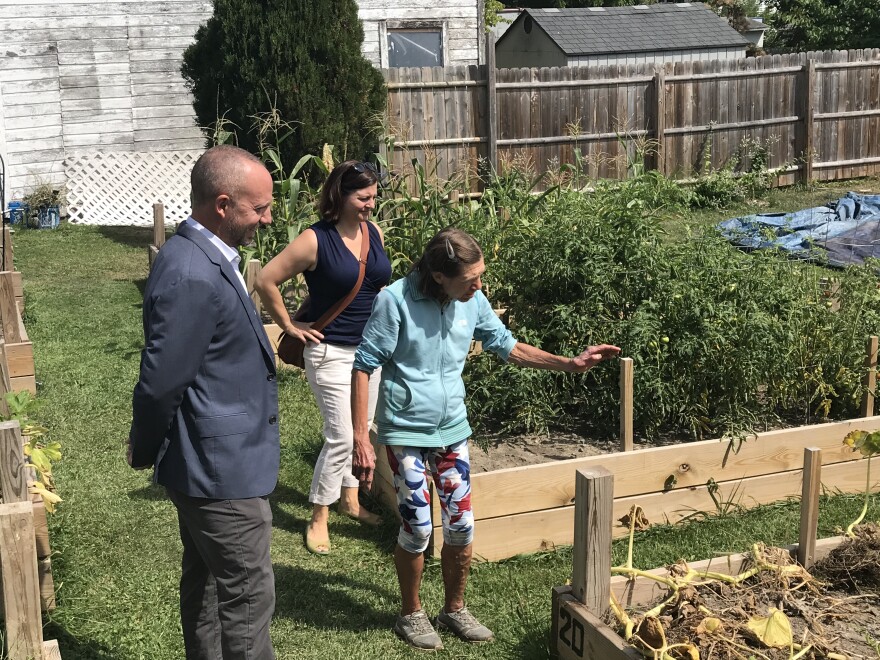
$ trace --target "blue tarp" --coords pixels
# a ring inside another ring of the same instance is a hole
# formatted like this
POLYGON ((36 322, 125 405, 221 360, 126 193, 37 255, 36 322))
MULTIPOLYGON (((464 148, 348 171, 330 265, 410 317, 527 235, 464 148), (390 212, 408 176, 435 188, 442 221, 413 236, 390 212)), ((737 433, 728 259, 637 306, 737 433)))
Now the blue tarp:
POLYGON ((760 214, 730 219, 717 225, 724 236, 736 245, 750 249, 769 248, 781 249, 794 256, 834 266, 841 267, 851 264, 860 264, 871 257, 880 259, 880 195, 861 195, 850 191, 845 197, 823 206, 785 213, 760 214))

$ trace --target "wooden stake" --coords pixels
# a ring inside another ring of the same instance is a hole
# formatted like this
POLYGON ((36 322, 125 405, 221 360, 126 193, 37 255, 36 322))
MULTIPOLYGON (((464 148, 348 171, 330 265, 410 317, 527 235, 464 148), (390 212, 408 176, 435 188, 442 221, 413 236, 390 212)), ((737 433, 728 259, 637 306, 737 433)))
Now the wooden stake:
POLYGON ((592 612, 600 618, 608 608, 610 601, 611 540, 613 495, 613 474, 603 467, 598 466, 589 470, 578 470, 576 476, 575 499, 575 518, 572 587, 572 594, 592 612))
POLYGON ((2 317, 2 327, 4 340, 7 344, 20 343, 22 340, 21 327, 19 323, 19 319, 18 308, 16 304, 14 288, 13 273, 9 271, 0 272, 0 317, 2 317))
POLYGON ((261 309, 262 301, 255 289, 255 283, 258 276, 262 269, 262 265, 259 259, 250 259, 247 264, 244 276, 247 290, 254 304, 258 315, 261 313, 261 309))
POLYGON ((799 542, 797 554, 797 561, 805 568, 809 569, 815 561, 815 552, 818 521, 819 496, 821 481, 821 449, 810 447, 804 450, 803 482, 800 512, 800 519, 799 542))
POLYGON ((34 543, 33 510, 30 501, 0 504, 0 572, 2 576, 8 660, 32 660, 42 657, 42 624, 37 561, 34 543))
POLYGON ((620 365, 620 451, 633 451, 633 358, 620 358, 620 365))
POLYGON ((158 250, 164 245, 165 239, 165 222, 164 205, 160 203, 155 203, 153 206, 153 244, 158 250))
MULTIPOLYGON (((27 476, 22 448, 23 442, 18 421, 8 421, 0 423, 0 490, 4 503, 27 502, 30 506, 30 497, 28 493, 27 476)), ((30 542, 34 544, 33 535, 30 542)))
POLYGON ((498 126, 496 80, 495 44, 493 34, 486 34, 486 90, 487 94, 486 115, 487 161, 491 172, 498 172, 498 126))
POLYGON ((878 347, 878 336, 871 336, 867 338, 866 347, 866 355, 865 364, 867 371, 863 379, 864 393, 861 408, 861 415, 866 418, 874 415, 874 405, 877 377, 878 347))

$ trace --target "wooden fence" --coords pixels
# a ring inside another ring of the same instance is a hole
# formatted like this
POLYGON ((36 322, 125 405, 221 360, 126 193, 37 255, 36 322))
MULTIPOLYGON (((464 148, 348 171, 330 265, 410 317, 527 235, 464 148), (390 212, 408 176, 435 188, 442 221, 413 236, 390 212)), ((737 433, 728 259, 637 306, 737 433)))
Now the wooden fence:
POLYGON ((759 141, 767 147, 770 168, 784 168, 779 183, 851 178, 880 172, 880 48, 776 55, 739 60, 615 66, 505 69, 483 66, 384 70, 388 91, 386 135, 394 140, 386 156, 397 170, 406 170, 414 157, 439 179, 463 178, 462 189, 478 190, 479 159, 495 167, 509 163, 524 165, 539 173, 576 162, 577 153, 586 178, 624 178, 638 144, 650 141, 653 153, 647 165, 669 175, 688 179, 707 165, 718 169, 736 157, 743 141, 759 141))
MULTIPOLYGON (((28 483, 37 477, 25 463, 23 448, 24 440, 18 421, 0 422, 0 563, 0 609, 5 629, 5 650, 0 645, 0 655, 11 660, 58 660, 61 656, 56 640, 43 641, 41 611, 51 611, 55 606, 54 582, 52 577, 48 528, 46 510, 41 497, 28 493, 28 483)), ((0 413, 9 414, 5 397, 8 391, 35 391, 33 352, 21 319, 23 304, 20 273, 11 270, 13 266, 11 235, 5 234, 3 242, 4 249, 3 263, 6 270, 0 273, 0 317, 3 337, 0 341, 0 413), (16 370, 29 375, 12 377, 16 370)))

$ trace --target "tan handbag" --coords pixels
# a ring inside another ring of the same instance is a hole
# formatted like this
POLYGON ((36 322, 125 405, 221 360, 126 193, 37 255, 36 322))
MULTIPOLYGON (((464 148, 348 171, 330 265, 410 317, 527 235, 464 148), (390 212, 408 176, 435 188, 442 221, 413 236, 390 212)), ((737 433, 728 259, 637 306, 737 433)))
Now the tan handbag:
MULTIPOLYGON (((311 326, 314 330, 321 331, 335 319, 353 300, 360 288, 364 278, 370 243, 368 223, 362 222, 360 226, 362 238, 359 265, 359 274, 355 285, 347 295, 328 310, 311 326)), ((281 333, 277 347, 277 355, 282 362, 295 367, 304 368, 304 342, 286 333, 281 333)), ((308 295, 293 316, 293 321, 304 321, 310 306, 310 299, 308 295)))

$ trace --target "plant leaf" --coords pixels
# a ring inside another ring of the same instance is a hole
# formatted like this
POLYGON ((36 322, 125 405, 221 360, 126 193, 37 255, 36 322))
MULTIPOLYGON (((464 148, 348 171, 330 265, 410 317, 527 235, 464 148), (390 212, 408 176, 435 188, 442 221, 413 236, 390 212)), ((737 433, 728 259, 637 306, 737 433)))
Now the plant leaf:
POLYGON ((696 635, 713 634, 721 630, 722 626, 721 620, 716 617, 706 617, 700 622, 695 630, 696 635))
POLYGON ((789 619, 781 610, 770 607, 767 617, 753 617, 747 622, 747 626, 763 644, 769 647, 776 648, 792 647, 793 637, 789 619))
POLYGON ((57 494, 46 489, 41 483, 38 482, 33 484, 29 488, 29 492, 32 494, 38 494, 42 497, 47 513, 54 513, 56 504, 64 501, 57 494))

